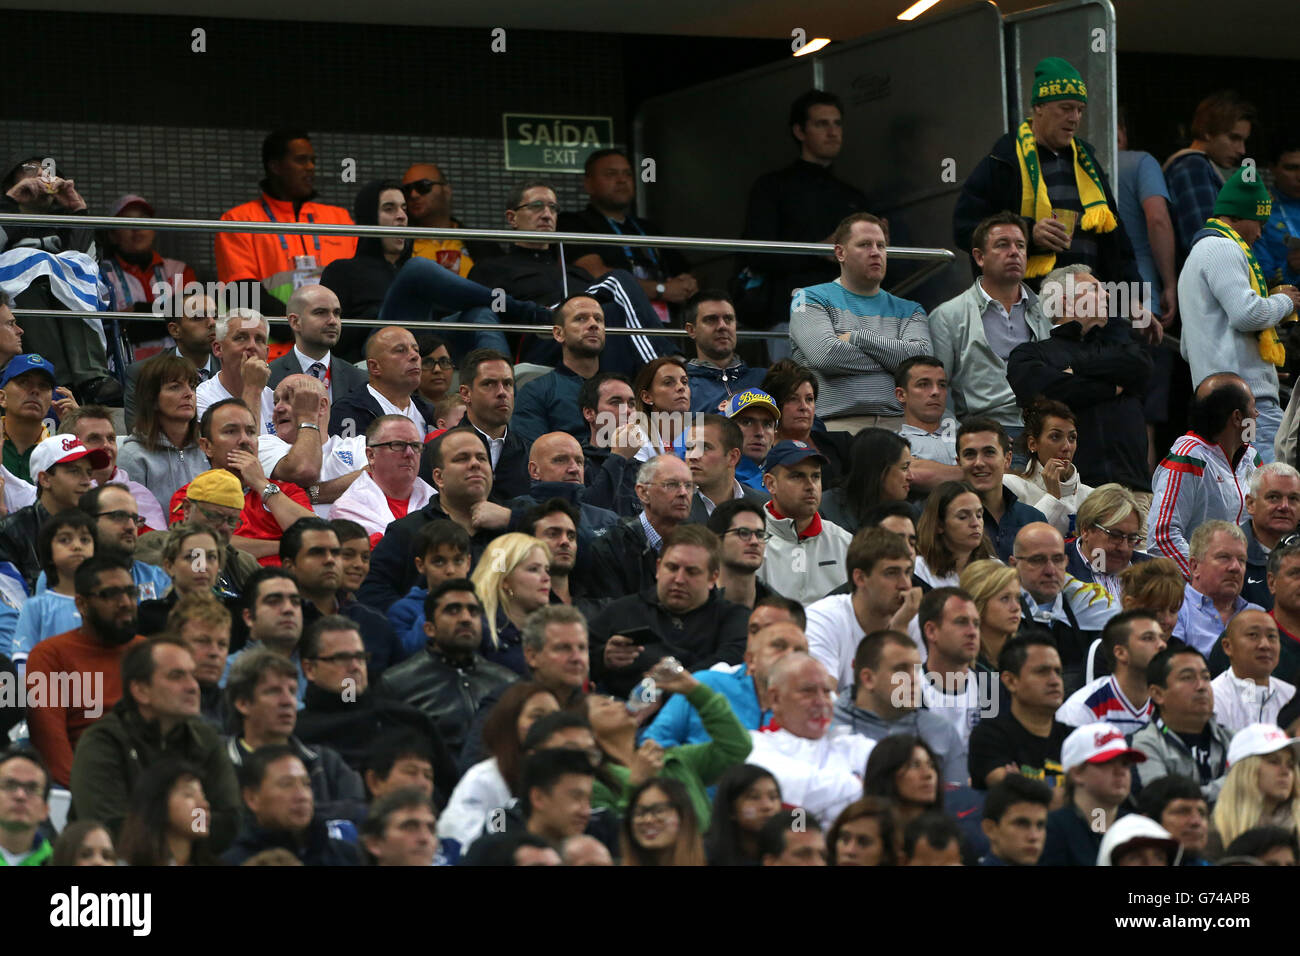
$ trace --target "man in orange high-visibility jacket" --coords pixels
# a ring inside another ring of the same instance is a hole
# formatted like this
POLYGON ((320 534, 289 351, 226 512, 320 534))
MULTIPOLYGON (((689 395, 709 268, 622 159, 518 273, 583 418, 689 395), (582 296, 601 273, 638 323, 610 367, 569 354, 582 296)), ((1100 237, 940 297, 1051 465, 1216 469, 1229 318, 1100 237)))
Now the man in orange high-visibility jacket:
MULTIPOLYGON (((219 280, 226 283, 256 281, 275 302, 286 303, 297 284, 315 282, 320 270, 334 260, 350 258, 355 254, 356 236, 327 236, 219 233, 214 241, 219 280)), ((226 211, 220 218, 226 221, 264 222, 271 221, 329 224, 353 224, 352 218, 346 209, 315 201, 315 152, 307 133, 297 130, 278 130, 269 134, 262 145, 262 160, 267 177, 261 181, 261 197, 226 211)), ((268 314, 283 314, 283 308, 263 297, 259 309, 268 314)))

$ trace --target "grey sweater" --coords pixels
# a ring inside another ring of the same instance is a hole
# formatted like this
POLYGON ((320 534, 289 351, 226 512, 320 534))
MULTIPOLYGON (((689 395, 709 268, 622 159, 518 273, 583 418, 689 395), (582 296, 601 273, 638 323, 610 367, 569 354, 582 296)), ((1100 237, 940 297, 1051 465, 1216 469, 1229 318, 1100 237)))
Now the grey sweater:
POLYGON ((178 450, 164 435, 160 436, 161 447, 157 450, 149 450, 138 436, 133 434, 122 441, 117 463, 133 480, 142 484, 152 493, 166 513, 169 508, 172 494, 211 467, 208 460, 196 444, 178 450))
POLYGON ((854 732, 877 742, 889 736, 903 734, 919 736, 933 750, 941 765, 939 769, 944 782, 960 786, 968 785, 969 779, 967 747, 953 723, 933 712, 922 708, 914 710, 897 720, 887 722, 872 712, 859 707, 846 697, 841 697, 835 704, 832 725, 846 727, 854 732))

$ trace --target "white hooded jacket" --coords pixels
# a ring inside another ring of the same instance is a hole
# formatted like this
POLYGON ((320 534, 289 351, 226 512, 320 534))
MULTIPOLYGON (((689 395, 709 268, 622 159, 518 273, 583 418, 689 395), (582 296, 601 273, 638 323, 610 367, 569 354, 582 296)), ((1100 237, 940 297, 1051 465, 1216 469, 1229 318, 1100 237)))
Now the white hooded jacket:
MULTIPOLYGON (((361 524, 368 534, 383 534, 390 523, 396 519, 388 505, 385 494, 374 480, 369 470, 364 470, 334 504, 331 513, 333 519, 349 519, 361 524)), ((408 515, 425 506, 434 494, 434 489, 417 476, 408 504, 408 515)))

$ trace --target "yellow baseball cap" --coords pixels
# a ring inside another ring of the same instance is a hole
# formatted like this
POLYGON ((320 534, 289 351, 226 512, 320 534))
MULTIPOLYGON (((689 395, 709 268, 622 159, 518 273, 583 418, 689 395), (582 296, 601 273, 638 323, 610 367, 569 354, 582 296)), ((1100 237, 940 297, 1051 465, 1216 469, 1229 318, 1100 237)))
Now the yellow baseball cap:
POLYGON ((228 470, 219 468, 205 471, 192 480, 186 492, 186 499, 195 501, 209 503, 242 510, 245 502, 242 484, 239 478, 228 470))

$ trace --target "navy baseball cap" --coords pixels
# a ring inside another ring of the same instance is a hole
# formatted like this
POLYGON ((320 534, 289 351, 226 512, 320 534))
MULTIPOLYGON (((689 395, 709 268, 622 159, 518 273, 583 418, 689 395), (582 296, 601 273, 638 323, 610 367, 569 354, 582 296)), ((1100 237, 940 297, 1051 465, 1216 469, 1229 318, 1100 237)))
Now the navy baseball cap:
POLYGON ((775 466, 782 465, 787 466, 797 464, 809 458, 816 458, 825 464, 829 463, 827 458, 823 455, 813 446, 805 442, 796 440, 783 440, 776 443, 769 452, 763 463, 763 471, 768 472, 775 466))
POLYGON ((23 353, 13 357, 5 367, 0 377, 0 388, 17 376, 32 371, 42 372, 48 376, 53 387, 57 382, 54 367, 48 360, 35 353, 23 353))

